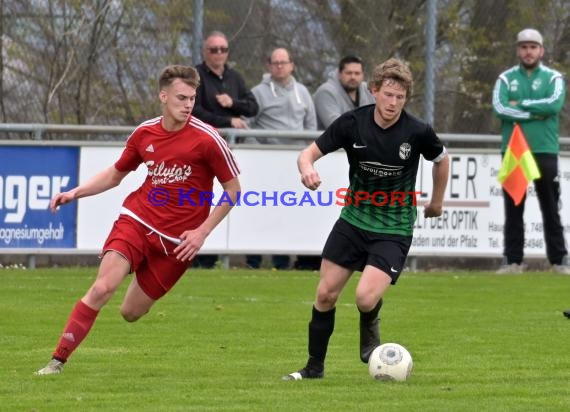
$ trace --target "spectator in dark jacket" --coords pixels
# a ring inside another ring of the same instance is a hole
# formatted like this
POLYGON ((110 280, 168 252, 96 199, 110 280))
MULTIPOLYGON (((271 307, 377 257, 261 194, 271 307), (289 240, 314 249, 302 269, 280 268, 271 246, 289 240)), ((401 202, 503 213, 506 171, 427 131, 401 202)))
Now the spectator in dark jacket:
POLYGON ((255 116, 259 109, 254 95, 246 88, 244 80, 240 73, 228 66, 229 46, 226 36, 222 32, 214 31, 208 35, 204 42, 203 51, 204 61, 196 67, 200 75, 200 85, 198 89, 193 115, 201 120, 218 128, 247 128, 246 122, 241 118, 255 116))
MULTIPOLYGON (((204 61, 196 67, 200 76, 200 84, 198 88, 193 112, 193 116, 217 128, 247 128, 247 123, 241 118, 255 116, 258 111, 258 105, 254 96, 250 90, 246 88, 244 80, 240 73, 228 66, 229 47, 227 39, 224 33, 217 31, 213 31, 204 39, 203 52, 204 61)), ((193 267, 213 268, 217 260, 217 255, 200 255, 194 260, 193 267)))

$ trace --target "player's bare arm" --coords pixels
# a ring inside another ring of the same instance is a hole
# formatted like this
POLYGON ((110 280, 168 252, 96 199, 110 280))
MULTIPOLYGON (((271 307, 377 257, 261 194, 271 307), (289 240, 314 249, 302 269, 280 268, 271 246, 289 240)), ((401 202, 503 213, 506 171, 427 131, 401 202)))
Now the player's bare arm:
POLYGON ((299 154, 297 162, 298 168, 301 175, 301 181, 304 186, 312 190, 316 190, 320 186, 321 182, 320 176, 314 167, 314 163, 323 156, 323 155, 317 145, 313 142, 299 154))
POLYGON ((56 194, 50 201, 50 209, 54 214, 58 207, 80 198, 95 195, 103 192, 119 185, 120 183, 129 172, 122 172, 117 170, 113 165, 93 176, 84 183, 69 191, 56 194))
POLYGON ((206 220, 196 229, 184 231, 180 236, 181 242, 174 250, 177 255, 177 259, 184 261, 188 261, 194 258, 203 245, 207 237, 211 232, 227 215, 236 203, 240 186, 238 176, 222 184, 224 191, 231 200, 231 202, 227 201, 222 202, 216 205, 206 220))
POLYGON ((441 215, 443 211, 443 199, 449 176, 449 158, 447 154, 438 163, 434 163, 432 169, 433 187, 431 201, 425 205, 424 211, 424 215, 426 218, 433 217, 437 217, 441 215))

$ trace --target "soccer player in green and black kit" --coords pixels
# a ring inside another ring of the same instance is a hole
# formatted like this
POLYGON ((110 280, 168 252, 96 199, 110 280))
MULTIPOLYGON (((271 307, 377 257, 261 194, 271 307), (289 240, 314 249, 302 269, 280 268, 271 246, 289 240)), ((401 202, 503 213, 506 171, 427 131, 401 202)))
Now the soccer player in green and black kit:
POLYGON ((370 86, 376 103, 344 114, 331 124, 317 140, 301 152, 297 161, 302 183, 311 190, 317 189, 322 181, 313 164, 322 156, 341 148, 346 151, 350 167, 349 172, 350 185, 340 217, 334 226, 323 249, 319 283, 309 325, 308 342, 309 360, 304 368, 283 377, 287 380, 322 378, 324 374, 324 363, 330 336, 334 329, 336 301, 354 271, 363 271, 356 289, 356 304, 360 314, 360 359, 366 363, 373 349, 380 345, 378 315, 382 302, 382 297, 390 284, 395 284, 403 268, 411 244, 416 213, 414 190, 420 155, 433 162, 433 188, 431 200, 424 208, 424 217, 436 217, 442 214, 444 192, 448 181, 449 163, 447 152, 431 126, 410 115, 403 109, 412 91, 412 74, 404 62, 392 58, 376 67, 370 86))

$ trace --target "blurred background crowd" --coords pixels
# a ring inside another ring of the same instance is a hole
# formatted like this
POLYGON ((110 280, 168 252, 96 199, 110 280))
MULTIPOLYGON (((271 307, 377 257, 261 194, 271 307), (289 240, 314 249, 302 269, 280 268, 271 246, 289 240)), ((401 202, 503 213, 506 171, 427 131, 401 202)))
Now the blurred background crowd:
MULTIPOLYGON (((42 123, 134 125, 156 114, 157 73, 167 64, 197 64, 202 61, 201 46, 204 36, 213 30, 225 32, 229 42, 229 64, 243 75, 247 87, 251 88, 261 81, 268 55, 275 47, 288 47, 295 62, 295 77, 313 93, 344 55, 354 54, 362 58, 367 78, 375 65, 392 56, 408 61, 416 78, 409 111, 424 118, 427 11, 429 1, 371 0, 207 0, 203 1, 133 0, 0 0, 1 25, 0 60, 0 117, 3 123, 42 123), (198 23, 202 33, 195 31, 198 23)), ((435 2, 437 10, 434 57, 434 127, 441 133, 499 134, 499 122, 492 116, 491 95, 495 79, 501 71, 517 63, 514 48, 516 33, 523 27, 536 27, 544 35, 545 63, 565 74, 570 66, 570 3, 562 0, 440 0, 435 2)), ((570 105, 561 113, 561 136, 570 136, 570 105)), ((0 138, 16 138, 20 136, 4 132, 0 138)))

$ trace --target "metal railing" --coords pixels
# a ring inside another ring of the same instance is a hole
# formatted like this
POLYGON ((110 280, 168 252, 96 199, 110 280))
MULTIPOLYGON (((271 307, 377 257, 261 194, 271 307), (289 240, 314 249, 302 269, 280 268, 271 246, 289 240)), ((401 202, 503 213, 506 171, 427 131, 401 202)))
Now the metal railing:
MULTIPOLYGON (((10 145, 15 144, 25 144, 26 140, 32 140, 36 146, 40 141, 49 144, 57 144, 59 139, 46 138, 55 135, 64 135, 65 140, 76 140, 69 139, 69 135, 83 136, 92 134, 97 135, 113 135, 124 139, 134 130, 135 126, 82 125, 24 123, 0 123, 0 144, 10 145), (14 133, 21 135, 19 139, 1 139, 3 133, 14 133), (24 134, 24 140, 20 138, 24 134)), ((219 130, 220 134, 226 138, 230 144, 241 144, 241 138, 250 137, 263 139, 273 137, 299 140, 316 139, 323 131, 293 130, 274 130, 225 128, 219 130)), ((487 144, 498 144, 501 140, 499 135, 439 133, 440 138, 446 143, 474 145, 487 144)), ((560 146, 566 150, 570 150, 570 137, 560 137, 560 146)), ((87 141, 79 138, 81 146, 87 141)), ((94 140, 100 144, 102 141, 94 140)))

